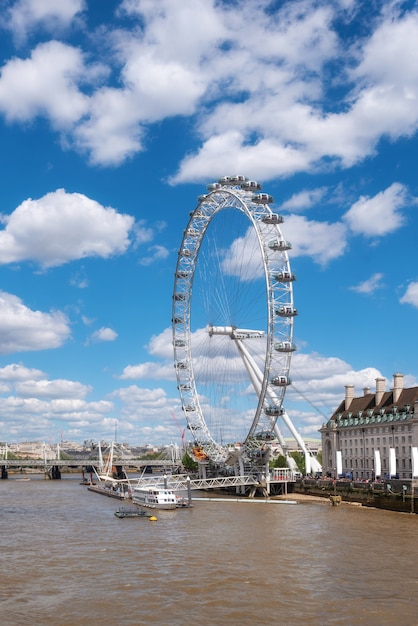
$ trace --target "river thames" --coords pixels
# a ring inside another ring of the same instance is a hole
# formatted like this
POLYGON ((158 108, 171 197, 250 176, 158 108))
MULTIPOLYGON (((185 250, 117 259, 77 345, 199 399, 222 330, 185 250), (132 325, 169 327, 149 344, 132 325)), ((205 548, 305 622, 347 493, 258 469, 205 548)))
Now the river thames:
POLYGON ((157 512, 158 521, 152 522, 147 518, 119 519, 114 514, 121 502, 90 492, 79 484, 80 476, 66 476, 60 481, 47 481, 37 474, 28 481, 18 481, 14 476, 0 482, 0 502, 2 573, 0 591, 2 622, 8 626, 46 626, 103 626, 203 624, 207 626, 230 625, 375 625, 413 626, 418 624, 418 516, 372 509, 346 504, 331 508, 326 500, 299 503, 195 501, 193 508, 157 512))

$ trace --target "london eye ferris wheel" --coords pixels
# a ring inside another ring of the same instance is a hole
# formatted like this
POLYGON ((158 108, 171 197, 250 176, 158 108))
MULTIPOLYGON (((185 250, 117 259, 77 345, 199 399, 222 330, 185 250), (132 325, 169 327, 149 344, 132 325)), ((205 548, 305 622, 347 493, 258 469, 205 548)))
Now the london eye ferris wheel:
POLYGON ((285 447, 279 424, 283 419, 295 436, 296 432, 282 406, 286 388, 290 384, 289 373, 292 353, 295 349, 293 342, 293 321, 297 313, 293 299, 293 283, 295 277, 291 270, 288 255, 291 244, 283 238, 281 230, 282 218, 270 208, 274 198, 262 191, 259 183, 239 175, 225 177, 207 186, 207 193, 199 197, 197 207, 191 212, 180 246, 175 274, 172 310, 172 327, 175 369, 179 393, 187 424, 195 443, 214 462, 225 462, 232 447, 237 446, 249 453, 274 437, 285 447))

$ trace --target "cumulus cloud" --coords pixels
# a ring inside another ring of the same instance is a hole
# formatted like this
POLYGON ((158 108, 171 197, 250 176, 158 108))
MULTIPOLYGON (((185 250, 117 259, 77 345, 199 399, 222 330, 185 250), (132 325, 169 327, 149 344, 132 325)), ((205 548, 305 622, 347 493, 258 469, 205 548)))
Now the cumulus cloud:
POLYGON ((4 380, 12 383, 18 381, 34 380, 38 380, 44 376, 44 373, 40 370, 25 367, 23 364, 10 364, 1 368, 0 369, 0 380, 4 380))
POLYGON ((360 293, 367 293, 367 294, 375 292, 375 291, 383 286, 381 282, 383 277, 383 273, 375 273, 368 279, 362 282, 357 285, 349 288, 353 291, 360 293))
POLYGON ((103 327, 93 333, 92 337, 93 341, 100 342, 106 342, 113 341, 118 337, 118 333, 117 333, 112 329, 108 327, 103 327))
POLYGON ((297 215, 291 215, 287 217, 283 226, 283 231, 286 237, 292 244, 292 257, 303 256, 309 256, 320 265, 324 265, 344 254, 347 246, 347 231, 345 225, 337 222, 333 224, 306 219, 306 217, 297 215))
POLYGON ((411 282, 408 287, 404 295, 400 298, 400 302, 410 304, 417 308, 418 308, 418 282, 411 282))
POLYGON ((147 361, 136 365, 127 365, 120 376, 117 377, 123 380, 141 380, 145 379, 156 380, 160 379, 169 380, 175 380, 175 375, 173 362, 165 362, 163 363, 147 361))
MULTIPOLYGON (((152 2, 128 0, 120 4, 115 23, 106 26, 106 49, 101 48, 102 37, 92 38, 89 53, 55 40, 40 44, 27 59, 13 58, 4 65, 0 82, 0 109, 10 121, 27 122, 42 114, 56 129, 66 132, 68 145, 88 154, 92 164, 117 165, 145 148, 146 129, 152 124, 177 115, 192 117, 201 146, 185 156, 170 181, 174 183, 215 178, 227 171, 249 171, 265 180, 320 168, 326 156, 326 166, 350 166, 372 154, 382 136, 394 139, 416 132, 418 126, 417 95, 418 15, 414 10, 403 15, 387 10, 368 23, 369 32, 350 49, 340 43, 337 26, 355 7, 342 2, 315 3, 311 2, 285 3, 273 12, 267 0, 258 3, 243 0, 238 11, 234 5, 205 0, 183 3, 161 0, 156 8, 152 2), (329 109, 328 87, 337 76, 341 97, 337 109, 329 109), (127 15, 141 27, 127 30, 123 20, 127 15)), ((61 2, 20 0, 9 13, 9 28, 22 33, 34 25, 67 24, 87 5, 80 0, 65 0, 61 2)))
POLYGON ((279 206, 279 210, 286 210, 292 212, 297 212, 308 209, 313 206, 319 203, 324 196, 327 190, 325 187, 308 190, 304 190, 293 195, 279 206))
POLYGON ((361 197, 345 214, 343 218, 353 233, 370 237, 380 237, 395 231, 401 227, 405 221, 405 217, 400 211, 407 206, 409 202, 407 190, 405 186, 399 183, 393 183, 390 187, 372 197, 361 197))
POLYGON ((0 291, 0 354, 7 354, 16 352, 53 349, 61 346, 70 336, 70 329, 68 320, 64 314, 58 311, 46 313, 29 309, 17 296, 0 291))
POLYGON ((26 122, 38 116, 42 116, 49 119, 53 127, 61 130, 68 129, 88 111, 88 97, 79 90, 79 83, 83 83, 90 76, 96 75, 96 66, 88 67, 84 64, 83 56, 80 50, 57 41, 51 41, 39 45, 34 49, 30 58, 25 59, 13 58, 4 65, 1 71, 0 82, 0 110, 9 122, 26 122))
POLYGON ((37 200, 27 199, 9 215, 3 215, 2 220, 5 225, 4 230, 0 231, 0 263, 4 264, 26 260, 33 260, 45 268, 62 265, 72 260, 93 256, 104 258, 125 252, 130 244, 129 233, 134 221, 133 217, 121 214, 112 208, 106 208, 81 193, 68 193, 62 188, 37 200))
POLYGON ((56 35, 56 31, 63 29, 69 26, 76 15, 82 11, 85 7, 85 0, 61 0, 57 3, 56 0, 18 0, 6 11, 4 20, 5 24, 10 28, 18 41, 25 39, 28 32, 38 28, 42 28, 56 35))
POLYGON ((155 245, 147 249, 147 256, 142 257, 139 261, 140 265, 147 267, 157 261, 164 260, 169 256, 169 250, 164 246, 159 245, 155 245))
POLYGON ((30 397, 56 399, 72 398, 83 399, 92 388, 75 381, 63 380, 44 380, 28 380, 16 382, 15 387, 16 392, 22 397, 30 397))

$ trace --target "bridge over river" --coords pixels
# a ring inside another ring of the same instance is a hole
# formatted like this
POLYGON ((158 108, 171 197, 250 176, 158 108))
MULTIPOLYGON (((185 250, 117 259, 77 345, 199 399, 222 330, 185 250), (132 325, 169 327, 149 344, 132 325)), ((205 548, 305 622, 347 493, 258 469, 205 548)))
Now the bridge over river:
MULTIPOLYGON (((10 459, 0 459, 0 466, 7 468, 42 468, 55 466, 61 468, 90 467, 99 467, 100 463, 99 459, 84 458, 80 458, 61 460, 63 459, 26 459, 22 460, 10 459)), ((121 466, 134 469, 141 469, 145 467, 166 468, 178 468, 182 466, 181 461, 163 460, 135 460, 134 459, 115 459, 113 463, 116 466, 121 466)))

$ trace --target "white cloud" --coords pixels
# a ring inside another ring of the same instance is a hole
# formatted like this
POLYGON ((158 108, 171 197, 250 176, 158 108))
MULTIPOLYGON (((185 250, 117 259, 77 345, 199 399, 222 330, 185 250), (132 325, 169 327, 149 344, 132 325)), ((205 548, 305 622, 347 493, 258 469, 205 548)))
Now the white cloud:
POLYGON ((130 244, 129 233, 134 221, 133 217, 121 214, 112 208, 105 208, 95 201, 82 194, 74 193, 67 193, 62 188, 37 200, 28 199, 18 206, 11 215, 3 215, 2 220, 6 225, 4 230, 0 232, 0 263, 4 264, 25 260, 34 260, 44 267, 58 266, 75 259, 91 256, 98 256, 102 258, 124 253, 130 244))
POLYGON ((167 328, 157 335, 153 335, 150 340, 147 346, 148 353, 155 357, 169 360, 173 360, 174 357, 172 341, 173 339, 173 332, 171 327, 167 327, 167 328))
MULTIPOLYGON (((285 3, 273 13, 267 1, 242 0, 239 11, 227 3, 199 0, 184 3, 161 0, 156 7, 155 2, 127 0, 120 5, 119 16, 134 19, 141 28, 120 29, 117 21, 106 31, 106 49, 99 48, 104 37, 91 38, 89 54, 55 40, 37 46, 29 59, 11 59, 3 68, 0 84, 0 108, 9 120, 26 122, 41 114, 49 119, 54 128, 67 132, 68 144, 89 155, 91 163, 116 166, 145 148, 144 137, 148 125, 175 116, 193 116, 201 145, 194 153, 186 155, 170 182, 198 181, 230 171, 250 172, 263 180, 319 169, 325 156, 327 165, 348 167, 374 152, 377 142, 384 136, 395 139, 415 133, 418 127, 417 97, 418 55, 415 44, 418 37, 418 14, 412 10, 403 17, 384 10, 376 25, 370 24, 371 35, 353 43, 352 49, 342 48, 334 24, 345 17, 345 11, 355 9, 345 2, 317 5, 310 2, 285 3), (341 93, 339 109, 330 111, 327 90, 333 78, 329 64, 332 60, 341 93)), ((14 6, 16 30, 19 19, 22 32, 33 23, 48 24, 48 20, 67 25, 85 6, 81 1, 21 0, 14 6)))
POLYGON ((85 120, 81 120, 74 132, 74 144, 80 151, 89 153, 91 164, 112 165, 117 165, 143 149, 142 140, 143 130, 140 125, 135 101, 132 97, 131 92, 112 88, 103 88, 92 95, 89 105, 89 114, 85 120))
POLYGON ((36 380, 43 378, 44 374, 41 370, 39 370, 32 368, 28 368, 21 364, 10 364, 1 368, 0 369, 0 380, 4 380, 12 383, 17 381, 36 380))
POLYGON ((47 398, 51 400, 61 400, 66 398, 75 399, 83 399, 92 388, 75 381, 63 380, 58 379, 54 380, 44 380, 29 380, 16 382, 15 389, 20 397, 33 398, 47 398))
POLYGON ((24 59, 14 58, 6 63, 1 70, 0 83, 0 110, 9 122, 27 122, 38 116, 43 116, 49 119, 53 127, 60 130, 69 129, 78 120, 87 113, 89 105, 88 97, 81 92, 78 84, 97 74, 94 65, 90 68, 85 65, 81 51, 75 48, 57 41, 51 41, 40 45, 34 49, 30 58, 24 59))
POLYGON ((0 292, 0 354, 6 354, 16 352, 52 349, 60 346, 70 337, 70 329, 68 321, 65 315, 59 311, 47 313, 39 311, 34 311, 25 306, 18 297, 4 292, 0 292))
POLYGON ((292 244, 291 258, 299 256, 310 256, 316 262, 322 265, 326 264, 330 261, 344 255, 347 245, 347 234, 346 227, 341 223, 336 223, 332 224, 325 222, 320 222, 306 219, 304 216, 290 215, 285 220, 282 229, 284 235, 292 244))
POLYGON ((56 34, 56 31, 65 28, 70 25, 76 15, 82 11, 85 7, 85 0, 50 0, 18 0, 6 13, 5 22, 12 31, 18 40, 23 40, 30 31, 37 27, 42 27, 46 30, 56 34))
POLYGON ((410 304, 418 308, 418 282, 411 282, 408 287, 405 293, 400 300, 401 303, 405 303, 410 304))
POLYGON ((149 361, 135 365, 129 365, 125 367, 122 373, 118 378, 122 380, 141 380, 145 379, 156 380, 175 380, 175 373, 172 361, 161 363, 149 361))
MULTIPOLYGON (((353 50, 339 50, 336 46, 329 13, 321 13, 322 23, 321 38, 328 43, 322 48, 316 48, 315 35, 319 26, 313 17, 320 13, 311 8, 286 24, 286 32, 277 37, 276 24, 270 23, 271 36, 290 42, 293 29, 306 28, 304 43, 296 47, 297 61, 293 60, 293 52, 285 53, 280 63, 273 57, 263 56, 260 48, 252 51, 252 59, 246 62, 249 72, 237 72, 238 58, 234 73, 242 81, 247 75, 254 79, 253 86, 242 87, 243 96, 236 101, 227 93, 212 109, 208 108, 199 129, 203 139, 203 145, 196 153, 187 155, 171 182, 181 182, 202 179, 205 173, 216 177, 222 171, 235 171, 237 163, 241 172, 252 171, 259 177, 259 156, 254 148, 270 144, 270 166, 263 170, 263 179, 289 175, 281 155, 289 154, 291 158, 288 168, 293 173, 302 170, 314 170, 321 166, 322 157, 327 156, 327 167, 341 165, 348 167, 374 152, 377 141, 386 134, 394 139, 416 132, 418 125, 416 74, 417 62, 414 42, 418 36, 418 14, 412 13, 404 19, 397 19, 392 16, 383 21, 369 41, 366 37, 363 49, 353 46, 353 50), (341 110, 329 111, 323 98, 328 72, 320 72, 321 64, 334 57, 340 66, 339 85, 344 93, 341 110), (386 56, 386 41, 392 41, 392 35, 395 43, 389 47, 392 55, 387 72, 380 58, 386 56), (234 142, 235 151, 222 149, 237 135, 241 138, 234 142), (221 160, 217 169, 213 146, 219 149, 221 160), (313 53, 315 71, 309 71, 313 53), (344 66, 354 68, 350 74, 344 72, 344 66), (247 167, 243 168, 243 155, 247 156, 247 167), (353 80, 357 87, 351 92, 353 80)), ((256 20, 252 32, 257 33, 264 46, 265 39, 256 20)), ((241 41, 242 48, 248 53, 252 42, 241 41)), ((223 65, 227 68, 229 58, 223 65)), ((222 78, 226 80, 225 69, 222 78)))
POLYGON ((372 293, 383 286, 381 282, 383 277, 383 273, 375 273, 368 279, 355 286, 350 287, 351 290, 360 293, 372 293))
POLYGON ((102 342, 106 342, 113 341, 118 337, 118 333, 117 333, 112 329, 108 327, 103 327, 93 333, 92 337, 93 341, 102 342))
POLYGON ((324 196, 327 190, 325 187, 308 190, 304 190, 293 195, 279 206, 279 209, 294 212, 302 211, 318 204, 324 196))
POLYGON ((147 249, 148 255, 143 257, 139 260, 140 265, 144 266, 148 266, 152 264, 157 261, 164 260, 169 256, 169 251, 166 247, 159 245, 155 245, 147 249))
POLYGON ((408 196, 406 187, 399 183, 393 183, 390 187, 371 198, 367 197, 361 197, 345 214, 343 218, 353 233, 363 235, 367 237, 374 237, 383 236, 400 228, 404 223, 405 219, 400 210, 408 205, 408 196))

